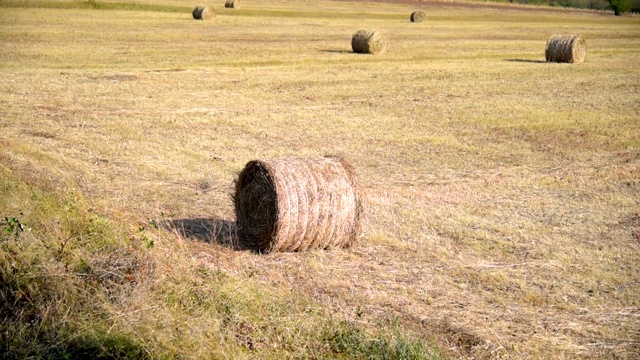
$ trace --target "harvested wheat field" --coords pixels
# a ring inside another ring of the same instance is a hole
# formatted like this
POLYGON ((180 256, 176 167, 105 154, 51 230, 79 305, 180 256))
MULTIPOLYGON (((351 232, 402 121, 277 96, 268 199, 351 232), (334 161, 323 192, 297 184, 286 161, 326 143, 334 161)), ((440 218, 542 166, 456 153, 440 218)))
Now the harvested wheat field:
POLYGON ((9 1, 0 4, 0 358, 257 359, 285 358, 488 359, 635 359, 640 357, 640 41, 640 18, 603 12, 465 2, 381 1, 243 1, 241 9, 226 9, 218 2, 215 21, 193 21, 194 4, 171 0, 107 1, 9 1), (286 192, 265 193, 280 216, 266 246, 247 247, 240 241, 242 221, 260 219, 260 208, 237 223, 234 199, 239 176, 251 160, 271 181, 265 189, 286 188, 286 192), (586 61, 573 64, 547 62, 542 50, 551 34, 580 34, 589 42, 586 61), (376 29, 390 38, 384 55, 366 56, 352 52, 351 41, 357 29, 376 29), (348 161, 350 171, 337 165, 333 174, 297 159, 322 159, 329 154, 348 161), (417 9, 428 12, 428 21, 413 25, 406 17, 417 9), (287 205, 276 196, 296 195, 287 205), (357 187, 348 179, 357 173, 357 187))

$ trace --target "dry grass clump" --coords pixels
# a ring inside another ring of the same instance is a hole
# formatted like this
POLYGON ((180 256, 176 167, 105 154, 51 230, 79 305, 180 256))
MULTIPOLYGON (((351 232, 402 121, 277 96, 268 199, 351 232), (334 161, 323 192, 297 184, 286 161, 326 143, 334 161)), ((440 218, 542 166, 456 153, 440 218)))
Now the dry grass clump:
POLYGON ((360 195, 360 189, 354 170, 342 157, 327 157, 302 159, 292 158, 263 161, 258 160, 250 161, 241 172, 237 180, 234 201, 240 239, 246 246, 261 251, 302 251, 313 248, 347 247, 354 243, 360 231, 363 208, 360 195))
POLYGON ((546 45, 545 52, 546 62, 580 63, 584 61, 586 53, 586 43, 584 39, 581 35, 574 35, 569 34, 565 35, 554 35, 549 38, 546 45))
POLYGON ((364 29, 360 29, 353 35, 352 40, 352 48, 355 53, 372 54, 380 54, 386 51, 387 43, 386 37, 380 31, 374 30, 364 29))
POLYGON ((126 359, 133 360, 186 358, 209 359, 335 358, 337 354, 347 354, 354 358, 384 358, 441 359, 440 351, 421 339, 400 332, 397 326, 372 328, 328 316, 323 308, 298 289, 271 288, 236 272, 255 254, 221 252, 207 244, 191 243, 177 233, 160 229, 155 219, 139 224, 134 231, 91 212, 80 193, 69 197, 39 188, 51 186, 29 176, 25 180, 5 167, 0 155, 0 300, 0 359, 126 359))
POLYGON ((208 20, 216 16, 216 13, 214 9, 210 7, 202 5, 200 5, 195 7, 192 13, 194 19, 199 20, 208 20))
POLYGON ((239 1, 237 0, 226 0, 225 4, 225 8, 235 8, 235 9, 239 8, 239 1))
POLYGON ((413 12, 410 17, 411 22, 416 22, 414 23, 422 22, 426 20, 426 13, 423 11, 419 10, 413 12))

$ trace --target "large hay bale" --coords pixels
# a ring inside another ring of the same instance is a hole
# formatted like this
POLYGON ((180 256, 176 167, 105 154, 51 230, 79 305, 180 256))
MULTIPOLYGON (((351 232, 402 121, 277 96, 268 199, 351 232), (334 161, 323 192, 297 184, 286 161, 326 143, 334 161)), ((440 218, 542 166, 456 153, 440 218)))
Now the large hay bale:
POLYGON ((372 54, 381 54, 386 50, 387 44, 385 36, 380 31, 365 29, 360 29, 353 35, 352 40, 352 48, 355 53, 372 54))
POLYGON ((584 61, 586 54, 586 43, 584 39, 581 35, 553 35, 548 39, 545 50, 545 57, 547 62, 579 63, 584 61))
POLYGON ((192 13, 194 19, 199 20, 208 20, 216 16, 216 13, 214 9, 210 7, 202 5, 197 5, 194 9, 192 13))
POLYGON ((411 22, 415 22, 416 23, 425 21, 427 16, 425 12, 420 10, 416 11, 414 11, 410 16, 410 18, 411 22))
POLYGON ((226 0, 225 4, 225 8, 239 8, 239 0, 226 0))
POLYGON ((360 232, 363 209, 360 196, 360 190, 354 170, 351 165, 341 157, 329 157, 300 159, 290 158, 264 161, 256 160, 248 162, 236 181, 234 199, 238 231, 241 243, 247 247, 263 252, 278 251, 302 251, 314 248, 348 247, 356 241, 360 232))

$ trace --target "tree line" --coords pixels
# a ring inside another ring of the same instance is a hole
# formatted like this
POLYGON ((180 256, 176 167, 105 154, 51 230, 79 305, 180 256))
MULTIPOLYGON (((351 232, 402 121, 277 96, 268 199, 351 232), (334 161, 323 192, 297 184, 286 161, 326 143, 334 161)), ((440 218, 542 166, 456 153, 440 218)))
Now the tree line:
POLYGON ((637 13, 640 12, 640 0, 506 0, 511 3, 538 5, 546 5, 560 7, 564 7, 584 9, 603 10, 613 11, 615 15, 620 15, 627 12, 633 12, 637 13))

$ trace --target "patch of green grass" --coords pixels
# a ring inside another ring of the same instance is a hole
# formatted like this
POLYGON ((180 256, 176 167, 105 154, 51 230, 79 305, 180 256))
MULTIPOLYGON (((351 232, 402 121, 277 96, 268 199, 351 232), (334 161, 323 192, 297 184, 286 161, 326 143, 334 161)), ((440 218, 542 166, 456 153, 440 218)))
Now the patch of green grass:
POLYGON ((409 338, 395 327, 380 328, 374 336, 363 327, 331 320, 322 309, 295 293, 269 290, 249 279, 242 280, 193 260, 182 247, 162 241, 152 247, 147 246, 157 230, 140 227, 130 234, 103 217, 89 212, 78 195, 68 198, 24 182, 5 169, 0 167, 0 206, 3 210, 0 228, 0 359, 40 358, 147 359, 186 357, 200 358, 230 356, 237 358, 274 358, 278 357, 317 358, 333 357, 393 359, 397 358, 428 359, 441 358, 439 350, 431 350, 422 341, 409 338))
POLYGON ((108 316, 100 304, 110 296, 119 296, 127 288, 126 273, 135 270, 138 251, 128 246, 121 233, 102 217, 88 213, 82 203, 63 199, 19 180, 6 170, 0 168, 0 202, 5 221, 0 222, 0 290, 0 333, 2 337, 0 355, 3 359, 15 359, 31 357, 54 358, 77 358, 84 355, 93 358, 146 358, 141 343, 122 333, 110 332, 103 319, 108 316), (101 262, 100 257, 107 255, 116 260, 112 263, 101 262))
POLYGON ((383 336, 373 337, 358 326, 351 322, 343 321, 336 326, 325 333, 325 340, 335 358, 356 359, 428 359, 433 360, 445 358, 440 351, 431 349, 427 346, 423 340, 417 340, 406 337, 398 329, 390 336, 383 336))

